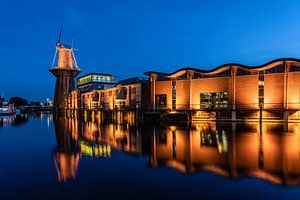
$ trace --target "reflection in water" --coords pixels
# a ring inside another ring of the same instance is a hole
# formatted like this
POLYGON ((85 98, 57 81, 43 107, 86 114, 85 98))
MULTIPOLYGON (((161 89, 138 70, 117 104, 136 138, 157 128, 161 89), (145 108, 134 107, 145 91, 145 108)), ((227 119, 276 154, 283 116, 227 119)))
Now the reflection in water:
POLYGON ((0 127, 11 125, 16 126, 21 125, 29 121, 27 120, 29 119, 27 114, 21 114, 21 115, 5 116, 0 116, 0 127))
POLYGON ((240 178, 248 176, 255 177, 275 184, 286 185, 296 185, 300 184, 300 124, 263 124, 261 128, 258 124, 220 123, 197 123, 182 126, 156 125, 130 125, 125 123, 109 124, 101 124, 97 122, 85 122, 74 119, 61 118, 54 120, 56 133, 57 147, 54 152, 54 160, 58 175, 59 180, 63 182, 71 178, 75 178, 82 155, 107 158, 113 155, 113 151, 120 151, 136 155, 142 155, 149 156, 150 166, 154 168, 161 166, 167 166, 185 173, 192 173, 203 170, 209 171, 222 176, 230 178, 240 178))
POLYGON ((10 116, 0 116, 0 127, 11 126, 17 126, 22 125, 28 122, 30 117, 36 118, 40 118, 41 121, 43 121, 46 117, 48 128, 52 122, 53 118, 53 116, 51 113, 47 112, 46 113, 42 112, 34 112, 36 113, 26 114, 18 114, 10 116))
POLYGON ((77 124, 72 124, 76 121, 73 120, 61 119, 54 119, 54 123, 56 134, 57 146, 54 152, 54 161, 59 181, 63 182, 71 178, 76 178, 77 170, 79 163, 80 154, 78 140, 78 129, 77 124))
POLYGON ((164 130, 159 128, 153 133, 156 135, 154 156, 157 163, 167 165, 180 171, 187 172, 195 172, 201 170, 208 170, 226 177, 237 178, 248 176, 256 177, 277 184, 295 185, 300 183, 300 154, 299 125, 295 124, 262 124, 262 133, 260 133, 258 124, 250 124, 246 125, 238 124, 197 124, 191 129, 176 129, 176 138, 174 142, 174 130, 168 127, 164 130), (176 156, 174 159, 174 144, 176 142, 176 156), (285 126, 288 126, 288 131, 284 133, 285 126), (168 139, 160 140, 161 135, 168 139))
POLYGON ((111 153, 111 146, 108 144, 95 144, 83 141, 81 141, 80 144, 80 148, 82 153, 87 155, 91 157, 110 157, 111 153))

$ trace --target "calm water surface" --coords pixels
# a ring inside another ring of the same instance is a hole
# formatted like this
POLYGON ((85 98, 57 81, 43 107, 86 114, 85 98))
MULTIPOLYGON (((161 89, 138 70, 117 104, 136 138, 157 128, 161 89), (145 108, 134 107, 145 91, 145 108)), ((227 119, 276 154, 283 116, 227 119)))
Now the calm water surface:
POLYGON ((300 124, 263 124, 261 128, 258 124, 218 123, 168 124, 136 124, 129 122, 102 124, 96 121, 83 121, 65 118, 54 119, 51 114, 37 114, 4 118, 0 118, 0 189, 1 199, 151 199, 279 199, 300 199, 300 124))

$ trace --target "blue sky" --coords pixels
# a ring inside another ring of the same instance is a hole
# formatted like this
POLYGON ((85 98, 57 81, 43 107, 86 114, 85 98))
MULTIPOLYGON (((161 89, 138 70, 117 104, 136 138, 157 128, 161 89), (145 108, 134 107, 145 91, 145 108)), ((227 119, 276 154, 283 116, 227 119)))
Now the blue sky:
POLYGON ((299 58, 300 52, 300 1, 264 1, 260 0, 244 1, 215 1, 211 0, 199 1, 184 0, 180 1, 154 0, 148 1, 136 0, 112 1, 78 1, 20 1, 9 0, 1 3, 0 12, 0 69, 1 73, 0 84, 0 94, 7 98, 14 96, 22 96, 32 100, 44 100, 53 96, 55 79, 48 71, 54 55, 56 41, 60 25, 65 24, 61 42, 68 43, 74 42, 74 47, 78 49, 75 53, 79 66, 82 70, 82 74, 93 72, 111 73, 121 79, 136 76, 142 76, 145 71, 156 71, 171 72, 183 67, 190 67, 210 69, 229 62, 235 62, 250 65, 257 65, 265 63, 273 59, 284 57, 292 57, 299 58))

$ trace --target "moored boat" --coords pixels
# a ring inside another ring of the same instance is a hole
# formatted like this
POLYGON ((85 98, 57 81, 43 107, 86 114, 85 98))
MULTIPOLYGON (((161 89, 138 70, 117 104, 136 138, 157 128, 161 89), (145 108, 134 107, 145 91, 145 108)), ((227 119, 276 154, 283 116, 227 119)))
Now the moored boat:
POLYGON ((2 106, 0 106, 0 116, 3 116, 14 115, 16 111, 15 112, 14 105, 9 103, 9 102, 4 101, 3 103, 2 101, 2 106))

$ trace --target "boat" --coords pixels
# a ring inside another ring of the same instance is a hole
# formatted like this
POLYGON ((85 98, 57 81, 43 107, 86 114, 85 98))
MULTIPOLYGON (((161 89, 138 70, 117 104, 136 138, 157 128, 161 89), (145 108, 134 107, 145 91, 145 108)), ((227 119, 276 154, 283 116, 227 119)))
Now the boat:
POLYGON ((3 103, 2 101, 2 106, 0 106, 0 116, 7 116, 14 115, 16 112, 13 104, 8 103, 10 102, 5 101, 3 103))

